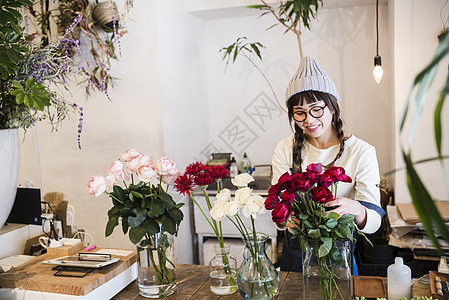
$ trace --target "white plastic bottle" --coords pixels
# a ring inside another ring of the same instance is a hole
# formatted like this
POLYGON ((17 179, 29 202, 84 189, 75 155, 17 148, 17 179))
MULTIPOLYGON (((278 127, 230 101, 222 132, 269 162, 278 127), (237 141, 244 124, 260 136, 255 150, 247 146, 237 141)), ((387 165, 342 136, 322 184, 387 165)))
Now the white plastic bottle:
POLYGON ((391 265, 387 268, 388 294, 388 300, 398 300, 402 297, 407 297, 407 299, 411 299, 411 270, 408 266, 404 265, 402 257, 395 257, 395 263, 391 265))
POLYGON ((241 162, 241 172, 244 173, 251 173, 251 163, 245 151, 243 158, 241 162))

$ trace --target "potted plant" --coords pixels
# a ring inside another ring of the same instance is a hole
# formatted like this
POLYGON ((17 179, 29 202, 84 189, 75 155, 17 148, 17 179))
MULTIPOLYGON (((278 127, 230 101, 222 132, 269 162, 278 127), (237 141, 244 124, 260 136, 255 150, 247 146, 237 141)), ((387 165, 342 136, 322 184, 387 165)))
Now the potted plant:
MULTIPOLYGON (((52 124, 52 129, 57 129, 60 122, 76 111, 82 116, 82 108, 73 103, 67 102, 51 89, 49 85, 66 85, 66 75, 76 69, 71 68, 74 63, 69 58, 60 55, 67 45, 76 41, 66 39, 64 35, 55 43, 49 45, 43 48, 25 40, 21 9, 25 6, 29 6, 34 3, 29 0, 5 0, 0 2, 0 153, 0 195, 2 195, 2 209, 0 215, 0 229, 8 216, 14 200, 17 184, 19 159, 18 128, 29 129, 39 121, 45 120, 52 124)), ((66 33, 67 34, 80 20, 76 19, 66 33)), ((82 126, 80 122, 78 132, 81 133, 82 126)))

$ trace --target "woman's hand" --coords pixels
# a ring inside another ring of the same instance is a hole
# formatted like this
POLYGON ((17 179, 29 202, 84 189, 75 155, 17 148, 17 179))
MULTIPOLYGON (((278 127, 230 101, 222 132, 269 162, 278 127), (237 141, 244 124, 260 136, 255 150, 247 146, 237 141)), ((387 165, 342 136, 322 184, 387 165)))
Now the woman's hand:
POLYGON ((286 225, 289 231, 291 232, 290 229, 294 229, 297 228, 297 225, 294 224, 298 224, 299 227, 299 225, 301 221, 301 220, 294 217, 294 212, 292 212, 291 216, 287 221, 287 225, 286 225))
POLYGON ((354 215, 354 220, 357 225, 359 229, 363 229, 365 227, 367 219, 367 215, 365 207, 363 206, 357 201, 344 197, 336 197, 336 199, 325 204, 325 207, 336 207, 326 213, 333 212, 338 213, 340 216, 346 214, 350 214, 354 215))

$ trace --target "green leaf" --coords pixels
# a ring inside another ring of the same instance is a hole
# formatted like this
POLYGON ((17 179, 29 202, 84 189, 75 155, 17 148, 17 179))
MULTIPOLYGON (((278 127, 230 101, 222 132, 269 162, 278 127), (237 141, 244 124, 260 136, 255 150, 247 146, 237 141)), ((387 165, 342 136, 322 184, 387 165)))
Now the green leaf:
POLYGON ((338 223, 341 224, 345 225, 352 224, 354 220, 354 215, 350 214, 346 214, 342 216, 338 219, 338 223))
POLYGON ((122 230, 124 234, 127 234, 129 227, 128 221, 128 217, 126 216, 122 216, 121 220, 122 226, 122 230))
POLYGON ((348 226, 346 225, 348 224, 339 224, 337 228, 338 232, 341 233, 341 234, 344 238, 352 240, 353 238, 352 232, 348 226))
POLYGON ((10 95, 15 96, 16 96, 21 93, 23 93, 23 91, 19 89, 14 89, 16 90, 12 90, 10 94, 10 95))
POLYGON ((33 86, 35 85, 35 78, 33 77, 29 77, 26 81, 25 85, 25 89, 28 90, 33 86))
POLYGON ((18 90, 21 91, 17 94, 16 99, 16 103, 19 104, 23 103, 25 98, 25 95, 22 90, 18 90))
POLYGON ((115 206, 113 206, 110 210, 109 208, 108 214, 107 212, 109 218, 114 217, 114 216, 117 217, 121 216, 120 212, 120 208, 115 206))
POLYGON ((106 226, 105 232, 105 236, 107 237, 113 233, 114 229, 118 224, 118 217, 117 217, 113 216, 115 217, 109 218, 109 219, 106 226))
POLYGON ((326 216, 326 218, 331 219, 337 220, 341 217, 340 216, 338 213, 334 212, 329 212, 326 216))
POLYGON ((310 229, 308 232, 308 236, 311 238, 316 239, 321 237, 320 230, 318 229, 310 229))
POLYGON ((26 106, 31 107, 32 107, 34 103, 33 99, 26 94, 24 94, 24 101, 23 101, 26 106))
POLYGON ((142 225, 143 226, 134 227, 129 230, 129 238, 133 244, 136 244, 140 242, 144 236, 146 232, 146 230, 144 226, 142 225))
POLYGON ((45 89, 47 87, 44 84, 40 83, 36 84, 31 87, 31 90, 35 90, 36 91, 45 89))
POLYGON ((175 219, 173 220, 179 221, 183 220, 183 214, 181 210, 179 208, 175 207, 173 209, 169 210, 169 215, 173 218, 175 219))
POLYGON ((160 228, 159 223, 153 220, 147 219, 144 223, 145 228, 148 233, 151 234, 155 234, 159 232, 160 232, 160 228))
POLYGON ((18 89, 24 90, 22 85, 17 81, 15 80, 11 80, 11 82, 15 88, 16 87, 18 89))
POLYGON ((143 199, 144 198, 143 195, 135 191, 131 191, 132 195, 138 198, 143 199))
POLYGON ((114 194, 118 199, 124 203, 128 200, 127 199, 126 193, 120 186, 114 185, 113 188, 114 194))
POLYGON ((163 229, 171 234, 176 234, 176 223, 168 214, 164 214, 161 219, 163 229))
POLYGON ((138 208, 140 209, 134 209, 133 211, 136 215, 135 217, 131 216, 128 217, 128 223, 130 227, 137 227, 142 224, 145 220, 147 216, 146 212, 144 209, 138 208))
POLYGON ((152 215, 157 216, 155 217, 162 215, 165 211, 166 206, 165 202, 159 199, 154 199, 154 200, 150 202, 150 210, 152 213, 152 215))
POLYGON ((163 200, 165 203, 168 210, 172 209, 175 205, 176 204, 173 200, 171 196, 167 193, 164 192, 159 195, 159 199, 163 200))
POLYGON ((331 229, 334 228, 338 225, 338 221, 332 218, 331 218, 327 220, 325 224, 327 225, 325 226, 331 229))

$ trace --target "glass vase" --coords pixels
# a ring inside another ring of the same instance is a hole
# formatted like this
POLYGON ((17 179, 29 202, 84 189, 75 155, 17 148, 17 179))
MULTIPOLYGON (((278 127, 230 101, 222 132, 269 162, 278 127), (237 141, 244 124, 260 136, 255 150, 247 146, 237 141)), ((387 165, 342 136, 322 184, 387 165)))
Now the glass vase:
POLYGON ((246 246, 243 253, 244 260, 237 273, 237 284, 239 292, 245 299, 272 299, 277 294, 279 285, 279 276, 274 266, 267 256, 266 252, 268 248, 267 242, 268 240, 268 236, 264 234, 258 233, 255 239, 252 235, 246 242, 246 246))
POLYGON ((327 255, 319 256, 320 252, 322 254, 326 252, 324 243, 319 239, 304 239, 303 264, 303 287, 304 295, 303 299, 315 300, 316 296, 311 295, 309 291, 314 290, 319 290, 321 295, 322 300, 337 300, 353 299, 352 292, 352 276, 351 268, 352 260, 352 246, 351 241, 347 240, 343 241, 333 241, 331 249, 327 255))
POLYGON ((173 236, 164 232, 163 233, 151 234, 146 233, 146 237, 137 244, 138 283, 140 295, 147 298, 161 298, 173 294, 177 288, 175 263, 174 260, 174 255, 173 236))
POLYGON ((225 243, 222 247, 219 243, 214 246, 215 255, 212 258, 209 263, 210 271, 210 289, 213 294, 220 295, 228 295, 233 293, 237 291, 236 276, 237 265, 237 261, 230 253, 230 245, 225 243))

